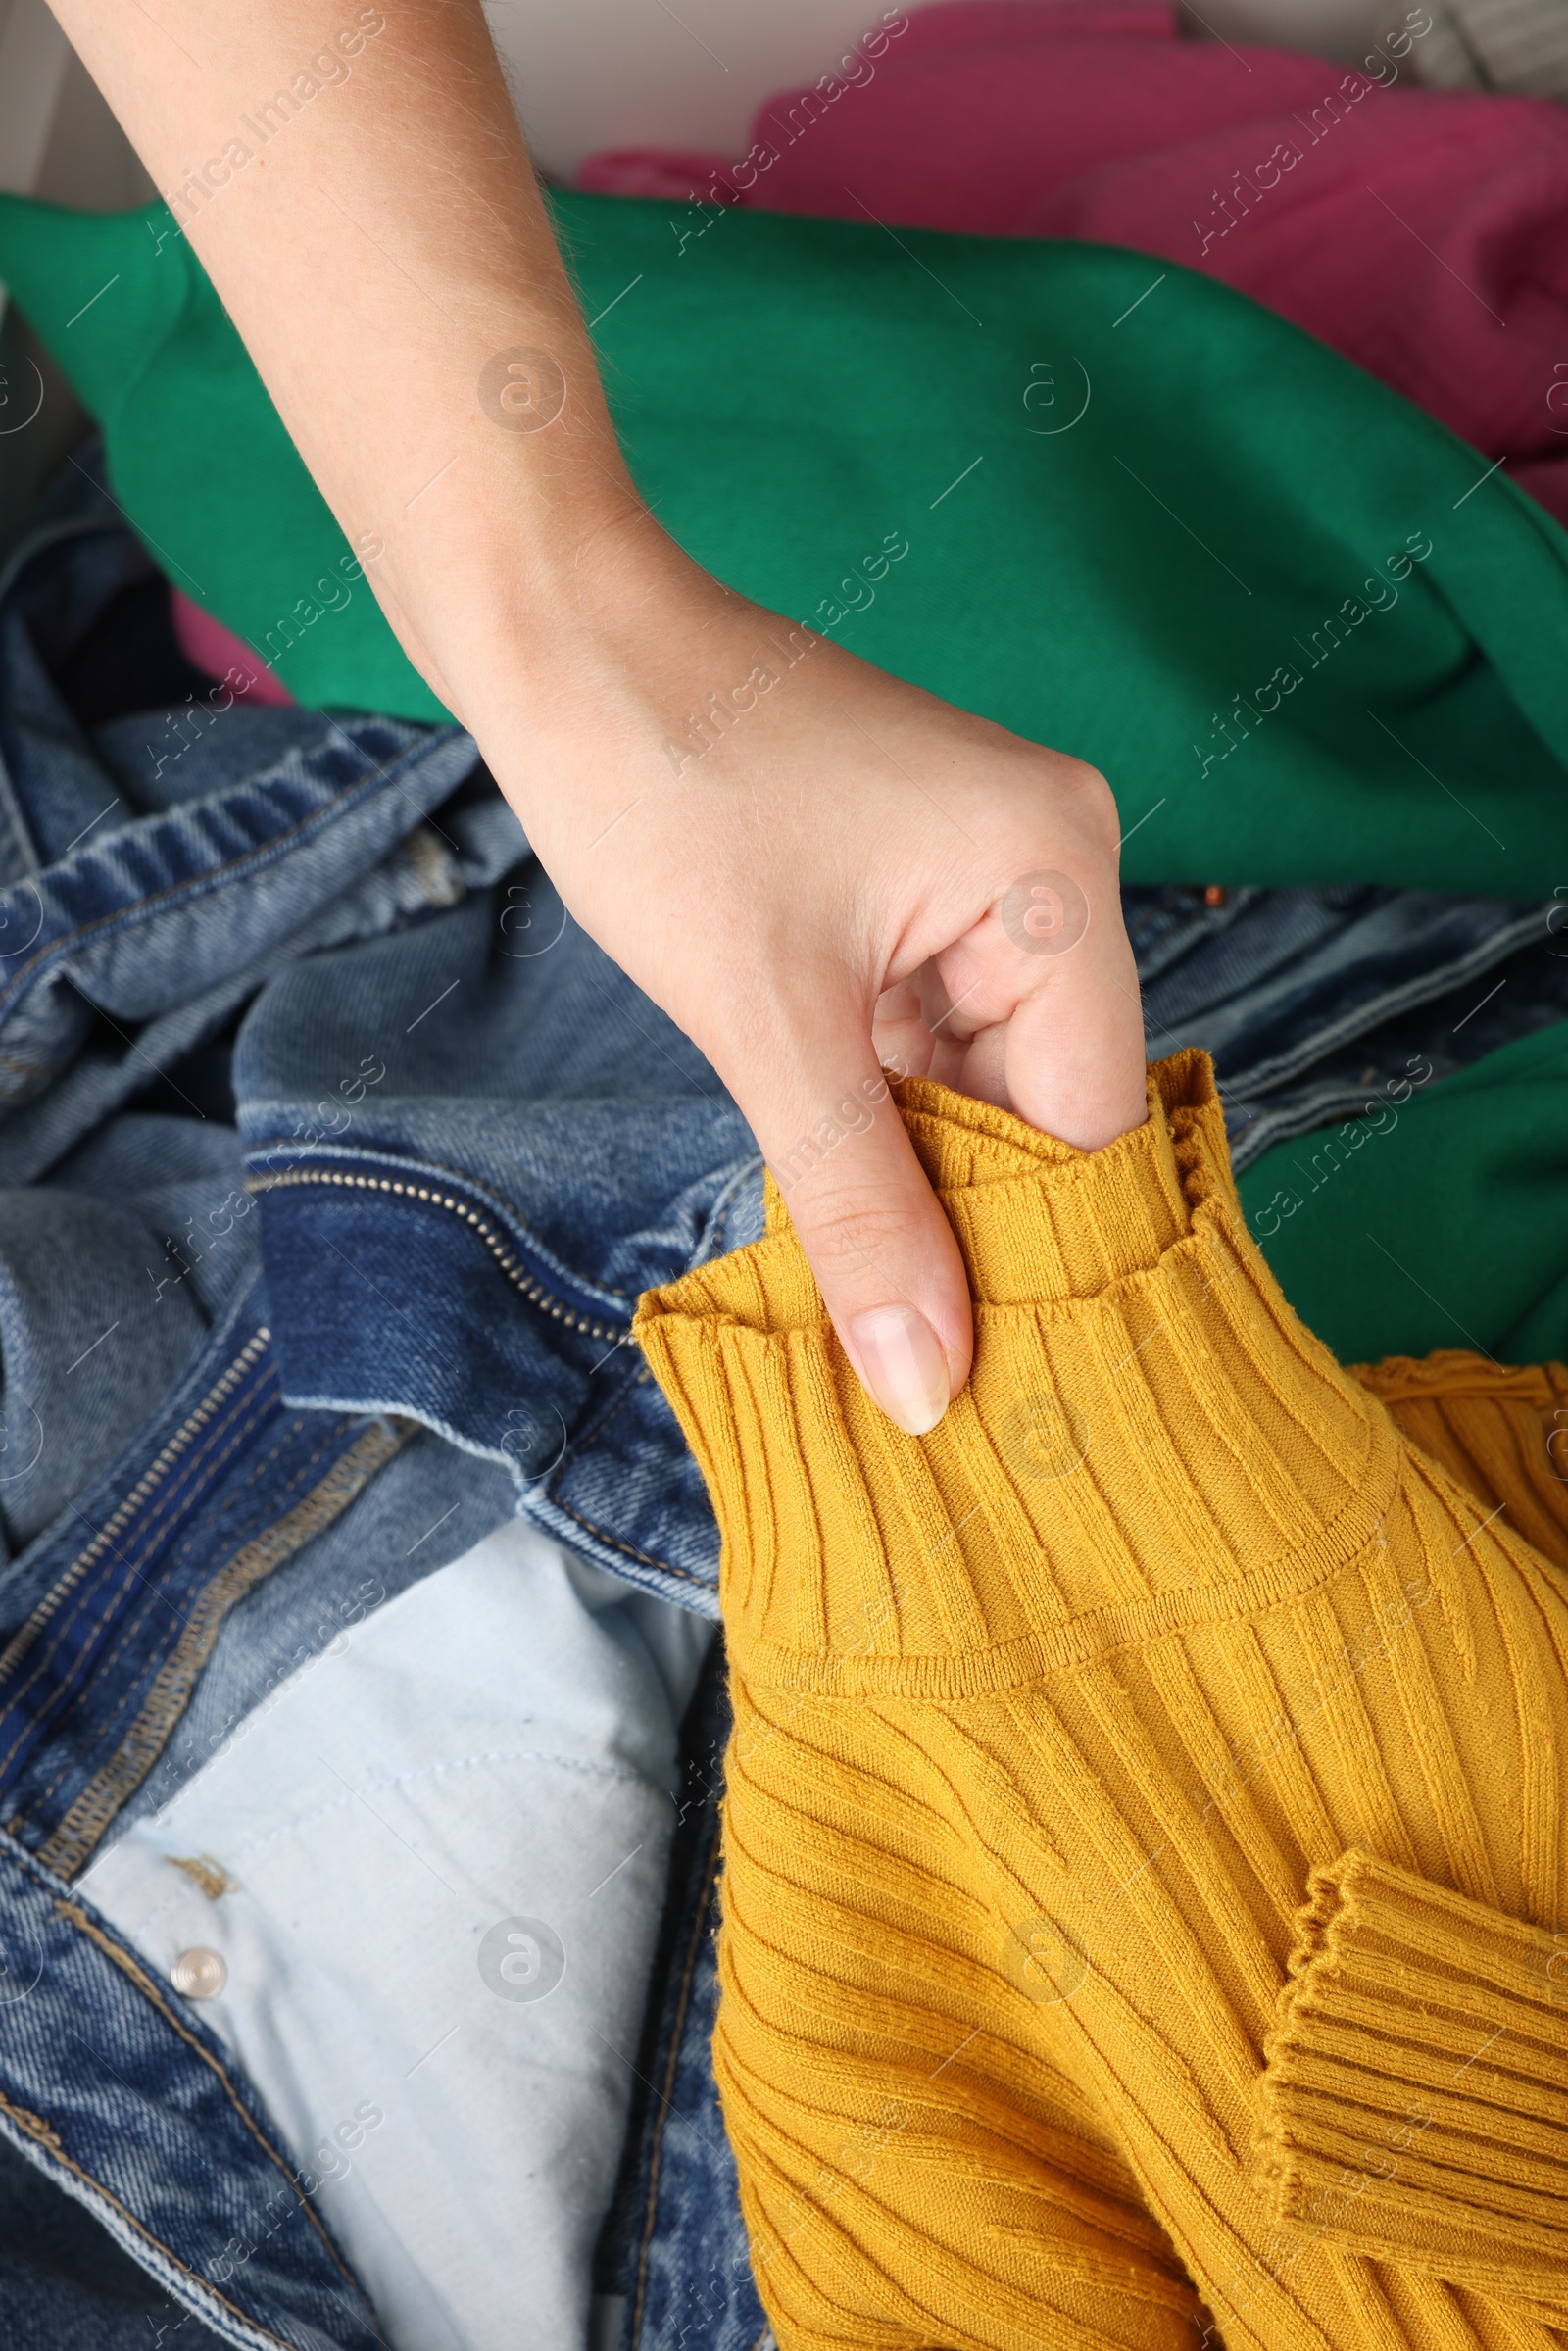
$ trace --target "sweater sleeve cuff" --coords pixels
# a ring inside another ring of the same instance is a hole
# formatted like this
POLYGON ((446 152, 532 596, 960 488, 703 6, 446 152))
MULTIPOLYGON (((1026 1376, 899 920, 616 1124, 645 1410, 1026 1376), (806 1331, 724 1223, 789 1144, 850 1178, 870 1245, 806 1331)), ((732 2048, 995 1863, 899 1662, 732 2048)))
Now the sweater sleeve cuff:
POLYGON ((1261 2082, 1261 2154, 1277 2218, 1376 2261, 1412 2266, 1461 2285, 1568 2316, 1568 1941, 1358 1851, 1313 1873, 1261 2082))
POLYGON ((1220 1103, 1206 1056, 1188 1052, 1151 1068, 1147 1121, 1100 1151, 1080 1151, 989 1105, 909 1080, 894 1102, 957 1237, 975 1302, 974 1371, 939 1426, 920 1439, 900 1432, 871 1405, 844 1357, 783 1200, 773 1195, 766 1238, 642 1298, 635 1333, 701 1463, 723 1534, 720 1593, 732 1665, 751 1680, 856 1695, 956 1696, 1008 1688, 1155 1636, 1271 1606, 1326 1579, 1379 1541, 1399 1459, 1392 1423, 1293 1317, 1242 1219, 1230 1177, 1220 1103))

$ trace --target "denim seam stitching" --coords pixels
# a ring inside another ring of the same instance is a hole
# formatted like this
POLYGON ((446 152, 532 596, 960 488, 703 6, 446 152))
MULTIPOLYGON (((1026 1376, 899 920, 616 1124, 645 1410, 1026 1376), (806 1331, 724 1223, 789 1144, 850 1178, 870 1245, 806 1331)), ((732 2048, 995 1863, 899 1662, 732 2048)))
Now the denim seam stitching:
MULTIPOLYGON (((106 1674, 113 1669, 125 1645, 139 1634, 157 1598, 169 1603, 169 1595, 140 1570, 132 1570, 148 1588, 148 1595, 141 1600, 139 1610, 122 1630, 114 1650, 95 1667, 95 1673, 106 1674)), ((245 1423, 231 1426, 223 1452, 213 1465, 221 1470, 231 1459, 233 1454, 255 1432, 265 1413, 258 1407, 245 1423)), ((288 1479, 278 1494, 272 1497, 274 1504, 296 1490, 328 1448, 324 1442, 288 1479)), ((266 1508, 258 1512, 249 1530, 231 1529, 228 1541, 242 1546, 264 1531, 269 1520, 266 1508)), ((100 1733, 107 1732, 131 1701, 133 1691, 125 1691, 117 1701, 113 1712, 99 1725, 100 1733)), ((34 1801, 42 1805, 53 1794, 68 1766, 64 1768, 34 1801)), ((74 1620, 92 1597, 96 1585, 81 1594, 73 1612, 74 1620)), ((260 1469, 276 1460, 283 1447, 274 1445, 260 1469)), ((204 1586, 200 1581, 194 1589, 197 1601, 204 1586)), ((185 1548, 194 1541, 194 1535, 185 1536, 185 1548)), ((164 1563, 167 1568, 178 1564, 172 1558, 164 1563)), ((198 1495, 192 1505, 193 1509, 203 1497, 198 1495)), ((122 1558, 122 1565, 131 1564, 122 1558)))
MULTIPOLYGON (((553 1490, 547 1498, 589 1535, 643 1564, 709 1591, 712 1588, 703 1579, 673 1563, 650 1555, 624 1540, 602 1529, 576 1509, 558 1490, 553 1490)), ((630 1381, 617 1399, 579 1446, 572 1448, 561 1472, 581 1461, 600 1444, 614 1418, 625 1408, 640 1381, 630 1381)))
MULTIPOLYGON (((221 1539, 229 1547, 229 1556, 255 1543, 279 1522, 281 1503, 298 1492, 345 1429, 340 1416, 331 1435, 323 1439, 250 1516, 224 1528, 221 1539)), ((140 1634, 157 1598, 168 1600, 168 1592, 147 1576, 148 1593, 123 1629, 114 1650, 95 1670, 102 1675, 111 1673, 124 1647, 140 1634)), ((252 1466, 233 1499, 238 1500, 282 1455, 286 1443, 305 1427, 309 1416, 298 1411, 263 1459, 252 1466)), ((166 1584, 185 1567, 201 1530, 172 1531, 175 1540, 161 1565, 166 1584)), ((248 1422, 232 1425, 218 1468, 224 1467, 255 1432, 264 1416, 259 1398, 248 1422)), ((106 1736, 134 1697, 134 1690, 126 1690, 97 1727, 100 1737, 106 1736)), ((214 1576, 200 1571, 190 1596, 192 1609, 197 1608, 214 1576)), ((64 1775, 64 1769, 35 1801, 44 1804, 64 1775)))
MULTIPOLYGON (((75 1594, 70 1612, 62 1617, 49 1643, 35 1659, 27 1679, 19 1685, 11 1697, 12 1704, 24 1696, 53 1661, 61 1642, 97 1591, 102 1581, 101 1577, 81 1587, 75 1594)), ((223 1467, 231 1456, 236 1445, 251 1434, 265 1411, 272 1408, 272 1399, 259 1393, 247 1402, 250 1418, 237 1426, 232 1424, 212 1433, 215 1437, 221 1433, 226 1440, 220 1453, 198 1458, 190 1466, 201 1470, 207 1482, 223 1467)), ((38 1724, 44 1710, 40 1708, 40 1714, 29 1718, 18 1732, 10 1747, 0 1759, 0 1775, 9 1767, 24 1739, 38 1724)), ((123 1567, 132 1564, 111 1543, 114 1560, 123 1567)), ((160 1498, 165 1507, 173 1496, 171 1489, 160 1498)), ((138 1569, 131 1569, 144 1583, 151 1581, 138 1569)), ((99 1632, 106 1631, 109 1619, 101 1620, 99 1632)), ((115 1654, 126 1636, 123 1630, 115 1654)), ((105 1573, 110 1572, 106 1561, 105 1573)))
MULTIPOLYGON (((50 2131, 43 2142, 53 2158, 102 2195, 139 2236, 158 2249, 179 2271, 212 2295, 242 2324, 267 2336, 268 2340, 279 2344, 281 2351, 292 2351, 290 2346, 262 2322, 248 2315, 197 2273, 138 2220, 111 2189, 64 2151, 55 2132, 50 2131)), ((0 2110, 14 2117, 29 2137, 37 2138, 41 2134, 33 2129, 25 2111, 0 2091, 0 2110)))
POLYGON ((336 2269, 361 2299, 364 2295, 359 2283, 338 2253, 319 2219, 290 2174, 288 2166, 268 2139, 236 2092, 225 2069, 172 2011, 144 1968, 88 1918, 84 1909, 76 1902, 63 1899, 56 1904, 57 1911, 104 1952, 105 1956, 124 1973, 192 2051, 214 2073, 237 2115, 268 2158, 293 2188, 301 2210, 316 2230, 336 2269))
MULTIPOLYGON (((397 759, 312 811, 272 839, 201 873, 137 899, 132 905, 74 927, 53 939, 0 990, 0 1020, 8 1016, 11 1001, 32 984, 32 977, 58 955, 94 935, 111 935, 117 927, 134 928, 184 898, 209 896, 276 862, 312 828, 323 829, 356 813, 376 788, 402 789, 390 781, 400 766, 409 765, 434 746, 428 738, 404 749, 397 759)), ((462 730, 454 730, 449 739, 455 740, 462 730)))
POLYGON ((715 1838, 712 1857, 705 1876, 703 1898, 696 1909, 681 1979, 659 2120, 654 2127, 654 2139, 644 2225, 639 2251, 637 2292, 629 2337, 634 2351, 638 2345, 647 2287, 648 2253, 657 2222, 658 2190, 662 2163, 663 2131, 673 2100, 673 2086, 679 2063, 691 1989, 712 1887, 716 1881, 719 1847, 715 1838))
MULTIPOLYGON (((132 1601, 128 1615, 122 1624, 114 1646, 91 1670, 94 1675, 111 1676, 127 1646, 140 1636, 156 1601, 163 1600, 167 1606, 177 1606, 163 1586, 176 1562, 171 1559, 163 1561, 164 1577, 159 1582, 119 1553, 120 1564, 128 1567, 146 1589, 138 1602, 132 1601)), ((270 1400, 260 1396, 250 1398, 248 1418, 229 1423, 222 1450, 207 1466, 221 1472, 258 1429, 270 1408, 270 1400)), ((70 1617, 63 1620, 56 1636, 55 1647, 71 1625, 77 1622, 101 1588, 102 1579, 79 1592, 70 1617)), ((111 1713, 98 1727, 101 1736, 107 1734, 133 1697, 133 1690, 124 1690, 111 1713)), ((34 1803, 45 1804, 70 1769, 67 1762, 34 1803)), ((88 1677, 77 1680, 68 1693, 68 1704, 74 1703, 81 1694, 88 1677)), ((284 1491, 285 1494, 312 1466, 307 1463, 305 1471, 296 1473, 284 1491)), ((107 1631, 113 1619, 107 1614, 100 1619, 98 1632, 107 1631)), ((91 1646, 90 1641, 79 1662, 85 1667, 91 1646)), ((269 1459, 274 1461, 282 1445, 274 1447, 269 1459)), ((319 1447, 313 1460, 319 1459, 325 1446, 319 1447)))
MULTIPOLYGON (((288 1442, 305 1432, 313 1416, 309 1410, 279 1402, 279 1410, 292 1415, 264 1458, 251 1466, 232 1497, 238 1501, 265 1477, 283 1452, 288 1442)), ((172 1568, 183 1568, 197 1540, 197 1530, 191 1529, 181 1534, 175 1531, 167 1563, 172 1568)), ((279 1496, 270 1494, 261 1504, 248 1528, 233 1527, 230 1540, 247 1541, 263 1529, 279 1496)), ((327 1448, 330 1438, 318 1445, 303 1466, 290 1472, 282 1494, 293 1492, 327 1448)), ((340 1414, 335 1432, 341 1436, 344 1423, 340 1414)))
POLYGON ((1411 1011, 1421 1011, 1447 993, 1484 974, 1530 943, 1541 917, 1541 908, 1533 906, 1531 913, 1499 927, 1466 952, 1448 955, 1437 967, 1396 985, 1385 984, 1348 1012, 1314 1026, 1308 1043, 1276 1053, 1241 1071, 1228 1085, 1246 1089, 1248 1099, 1301 1079, 1328 1053, 1357 1042, 1372 1031, 1411 1011))
MULTIPOLYGON (((669 1575, 707 1592, 712 1589, 704 1579, 673 1563, 651 1556, 624 1540, 607 1532, 584 1516, 563 1497, 556 1495, 551 1497, 557 1506, 590 1537, 659 1572, 669 1575)), ((582 1454, 573 1457, 581 1460, 582 1454)))
MULTIPOLYGON (((69 1598, 69 1579, 91 1568, 94 1545, 110 1546, 151 1497, 154 1517, 166 1510, 172 1491, 165 1481, 192 1446, 197 1446, 209 1420, 248 1370, 254 1367, 270 1343, 270 1333, 265 1324, 258 1329, 208 1393, 165 1442, 150 1466, 109 1513, 103 1529, 94 1531, 91 1541, 34 1605, 0 1656, 0 1683, 4 1682, 9 1661, 18 1655, 18 1645, 34 1626, 33 1641, 48 1620, 39 1615, 58 1595, 69 1598)), ((192 1460, 201 1460, 198 1449, 192 1460)))
POLYGON ((146 1780, 194 1694, 196 1678, 209 1659, 226 1617, 247 1593, 335 1522, 408 1440, 402 1432, 373 1425, 337 1457, 325 1476, 294 1507, 229 1556, 194 1602, 187 1628, 164 1661, 138 1712, 115 1751, 78 1795, 40 1850, 39 1862, 69 1879, 77 1873, 122 1806, 146 1780))

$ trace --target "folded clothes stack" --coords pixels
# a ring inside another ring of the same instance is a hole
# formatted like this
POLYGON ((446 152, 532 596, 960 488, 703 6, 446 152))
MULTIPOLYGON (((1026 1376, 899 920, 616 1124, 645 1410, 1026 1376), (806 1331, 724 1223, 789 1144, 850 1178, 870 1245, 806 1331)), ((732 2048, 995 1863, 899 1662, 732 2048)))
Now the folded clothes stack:
POLYGON ((1508 0, 1390 11, 1382 33, 1349 68, 1289 50, 1178 40, 1177 11, 1163 0, 955 0, 906 15, 893 10, 833 75, 764 102, 741 158, 618 149, 588 158, 576 176, 582 188, 664 198, 682 241, 704 233, 704 206, 731 204, 960 232, 1096 240, 1161 257, 1249 292, 1439 416, 1568 521, 1568 373, 1559 327, 1568 291, 1568 112, 1544 99, 1421 88, 1430 57, 1446 82, 1484 78, 1480 58, 1514 59, 1520 77, 1501 86, 1568 94, 1568 44, 1560 7, 1508 0))
MULTIPOLYGON (((0 199, 0 268, 105 429, 66 469, 0 578, 0 1323, 6 1452, 0 1465, 0 2290, 23 2351, 181 2338, 318 2350, 585 2346, 596 2324, 629 2351, 883 2341, 910 2346, 1173 2339, 1209 2306, 1230 2342, 1540 2343, 1560 2306, 1549 2117, 1522 2154, 1495 2115, 1545 2095, 1524 2054, 1436 2109, 1419 2186, 1331 2214, 1283 2283, 1258 2248, 1321 2184, 1348 2096, 1314 2002, 1333 1972, 1441 1948, 1456 2068, 1482 1983, 1509 2001, 1521 2051, 1554 2044, 1544 1915, 1555 1860, 1556 1620, 1568 1378, 1529 1367, 1568 1352, 1568 952, 1555 876, 1568 873, 1568 538, 1482 452, 1242 293, 1112 248, 718 213, 699 239, 663 202, 557 200, 639 480, 702 560, 792 619, 800 659, 819 633, 1106 768, 1126 812, 1126 903, 1158 1077, 1141 1139, 1094 1163, 929 1088, 899 1104, 946 1190, 984 1308, 975 1391, 929 1440, 890 1440, 858 1407, 744 1121, 700 1054, 570 920, 463 734, 408 666, 205 279, 165 214, 86 219, 0 199), (719 1618, 738 1676, 715 2093, 719 1618), (172 580, 288 698, 194 669, 172 580), (1138 1920, 1139 1983, 1106 1951, 1108 1884, 1138 1920), (1254 2172, 1243 2113, 1268 2044, 1268 2166, 1254 2172), (867 1812, 873 1731, 902 1760, 867 1812), (1430 2196, 1464 2142, 1464 2193, 1430 2196)), ((1415 2027, 1368 2107, 1383 2125, 1437 2062, 1415 2027)))

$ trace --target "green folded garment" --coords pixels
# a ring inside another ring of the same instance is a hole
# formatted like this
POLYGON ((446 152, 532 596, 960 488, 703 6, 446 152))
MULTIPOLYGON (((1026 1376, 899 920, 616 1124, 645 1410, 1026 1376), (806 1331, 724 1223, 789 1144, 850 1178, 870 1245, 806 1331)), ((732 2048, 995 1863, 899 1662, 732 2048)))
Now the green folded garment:
MULTIPOLYGON (((1398 396, 1238 293, 1168 264, 1100 245, 957 237, 736 210, 683 243, 660 203, 568 194, 552 200, 636 479, 671 533, 720 579, 956 702, 1101 765, 1125 812, 1127 878, 1284 884, 1349 880, 1525 896, 1568 872, 1568 537, 1473 452, 1398 396)), ((316 608, 276 673, 302 702, 441 716, 366 591, 335 612, 313 592, 350 555, 201 268, 165 209, 93 217, 0 197, 0 272, 106 432, 116 494, 173 580, 259 650, 316 608)))
MULTIPOLYGON (((1528 898, 1568 878, 1568 535, 1476 453, 1402 399, 1244 296, 1169 264, 1103 246, 957 237, 744 211, 713 214, 700 238, 659 203, 565 194, 551 199, 635 478, 672 535, 720 579, 949 699, 1101 765, 1124 811, 1126 877, 1290 886, 1347 881, 1528 898)), ((300 701, 443 716, 363 587, 336 611, 315 588, 353 561, 201 268, 165 209, 90 217, 0 195, 0 273, 104 427, 115 493, 171 578, 266 656, 300 701)), ((1524 1355, 1568 1352, 1568 1027, 1518 1044, 1430 1092, 1314 1186, 1308 1148, 1280 1146, 1248 1173, 1243 1194, 1296 1305, 1348 1356, 1472 1343, 1524 1355)))
POLYGON ((1472 1348, 1516 1365, 1568 1358, 1568 1023, 1560 1023, 1503 1048, 1397 1105, 1377 1093, 1371 1118, 1276 1146, 1246 1171, 1238 1184, 1250 1227, 1294 1307, 1343 1361, 1372 1361, 1396 1352, 1420 1357, 1438 1347, 1472 1348))

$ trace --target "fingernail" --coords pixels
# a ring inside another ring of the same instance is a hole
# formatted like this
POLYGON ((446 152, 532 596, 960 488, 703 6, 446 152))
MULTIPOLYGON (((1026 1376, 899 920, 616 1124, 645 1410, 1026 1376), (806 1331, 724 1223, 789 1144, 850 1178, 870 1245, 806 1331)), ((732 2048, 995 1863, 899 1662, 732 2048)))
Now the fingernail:
POLYGON ((905 1305, 890 1305, 865 1311, 849 1324, 849 1334, 861 1364, 866 1385, 883 1411, 905 1432, 918 1436, 934 1428, 944 1415, 951 1397, 951 1382, 945 1354, 933 1329, 917 1311, 905 1305))

